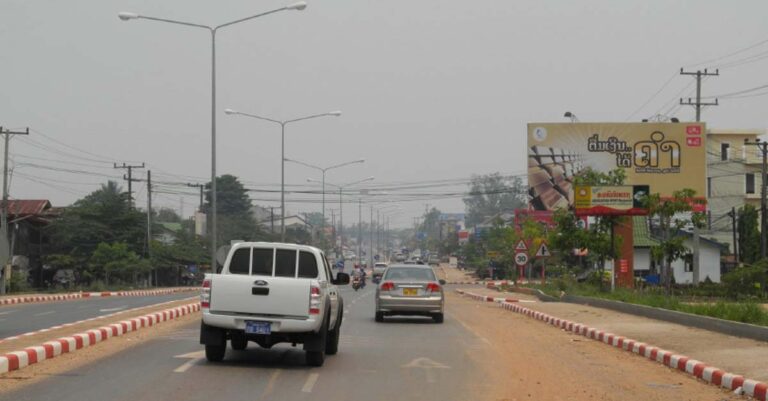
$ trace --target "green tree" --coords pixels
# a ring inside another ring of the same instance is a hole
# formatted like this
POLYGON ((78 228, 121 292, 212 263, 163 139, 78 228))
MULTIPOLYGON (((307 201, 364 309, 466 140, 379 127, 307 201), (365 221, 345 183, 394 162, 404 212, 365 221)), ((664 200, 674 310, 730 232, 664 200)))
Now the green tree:
POLYGON ((463 199, 465 204, 466 212, 466 225, 473 226, 481 222, 487 218, 503 211, 525 207, 526 203, 527 189, 520 177, 511 177, 503 176, 498 173, 483 175, 473 176, 469 185, 470 189, 468 196, 463 199))
MULTIPOLYGON (((223 175, 216 178, 217 188, 217 240, 218 246, 229 244, 231 240, 257 240, 269 238, 260 230, 255 222, 251 212, 251 202, 246 189, 236 176, 229 175, 223 175)), ((210 225, 211 196, 210 183, 206 183, 206 188, 204 209, 209 216, 210 225)))
POLYGON ((149 271, 149 265, 146 261, 141 259, 137 254, 130 250, 128 244, 121 242, 111 244, 100 243, 94 251, 88 262, 89 273, 92 279, 103 279, 106 285, 110 285, 110 283, 135 281, 138 274, 149 271))
POLYGON ((100 244, 124 243, 130 251, 139 254, 145 252, 146 215, 132 208, 127 194, 113 181, 109 181, 98 190, 77 201, 63 211, 62 216, 51 224, 51 252, 45 260, 55 269, 66 268, 74 268, 78 282, 90 282, 94 277, 88 265, 91 256, 100 244))
POLYGON ((740 255, 740 261, 747 264, 752 264, 760 259, 760 235, 758 227, 758 210, 753 206, 748 204, 738 210, 738 244, 740 255))
POLYGON ((649 211, 649 215, 657 217, 659 222, 659 229, 662 236, 660 244, 651 248, 651 253, 654 258, 661 261, 661 278, 667 294, 671 294, 671 287, 673 279, 671 263, 687 254, 687 248, 683 244, 685 237, 676 234, 687 225, 691 223, 702 228, 706 217, 703 213, 692 213, 690 219, 682 219, 679 214, 692 211, 691 201, 695 195, 695 191, 687 188, 674 192, 672 199, 662 199, 658 193, 647 196, 644 202, 649 211))
POLYGON ((161 222, 179 223, 183 219, 176 212, 175 210, 168 208, 162 208, 157 212, 156 221, 161 222))

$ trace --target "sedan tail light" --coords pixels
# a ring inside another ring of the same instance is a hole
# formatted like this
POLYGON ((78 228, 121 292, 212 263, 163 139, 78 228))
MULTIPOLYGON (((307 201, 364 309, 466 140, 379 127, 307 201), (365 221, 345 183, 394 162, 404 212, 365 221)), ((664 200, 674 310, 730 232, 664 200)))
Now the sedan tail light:
POLYGON ((437 283, 428 283, 426 287, 426 292, 432 292, 432 293, 441 291, 441 286, 437 283))
POLYGON ((212 288, 212 283, 211 279, 205 279, 202 284, 201 301, 201 307, 206 309, 210 308, 210 296, 212 288))
POLYGON ((380 291, 390 291, 394 290, 394 283, 390 281, 386 281, 388 282, 383 282, 380 287, 380 291))

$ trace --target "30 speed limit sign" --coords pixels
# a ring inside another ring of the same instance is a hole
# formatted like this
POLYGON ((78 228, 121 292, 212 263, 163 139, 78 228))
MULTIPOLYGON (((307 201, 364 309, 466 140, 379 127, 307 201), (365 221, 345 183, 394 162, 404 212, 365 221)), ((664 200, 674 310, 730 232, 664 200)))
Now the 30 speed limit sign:
POLYGON ((523 252, 519 252, 515 254, 515 263, 519 266, 525 266, 528 262, 528 255, 523 252))

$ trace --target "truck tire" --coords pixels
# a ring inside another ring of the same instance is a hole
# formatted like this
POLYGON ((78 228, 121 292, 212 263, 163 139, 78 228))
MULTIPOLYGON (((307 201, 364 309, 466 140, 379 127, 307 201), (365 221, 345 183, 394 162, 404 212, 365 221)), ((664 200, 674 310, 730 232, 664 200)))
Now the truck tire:
MULTIPOLYGON (((320 346, 319 349, 306 350, 305 361, 308 366, 320 367, 324 364, 325 352, 327 343, 329 324, 330 317, 326 317, 322 326, 321 327, 320 332, 316 334, 317 338, 316 339, 320 346)), ((330 312, 330 308, 326 309, 330 312)))
POLYGON ((340 330, 342 322, 343 316, 343 302, 340 300, 338 308, 338 316, 335 324, 333 330, 330 331, 327 338, 326 345, 325 354, 329 355, 333 355, 337 354, 338 350, 340 334, 340 330))
POLYGON ((236 333, 231 333, 230 344, 231 342, 231 347, 235 350, 241 351, 247 349, 248 341, 244 333, 238 333, 234 332, 236 333))
POLYGON ((221 362, 225 355, 226 349, 226 345, 223 346, 219 345, 205 345, 205 351, 206 359, 210 362, 221 362))
POLYGON ((382 312, 376 312, 375 315, 375 321, 378 322, 383 322, 384 320, 384 313, 382 312))

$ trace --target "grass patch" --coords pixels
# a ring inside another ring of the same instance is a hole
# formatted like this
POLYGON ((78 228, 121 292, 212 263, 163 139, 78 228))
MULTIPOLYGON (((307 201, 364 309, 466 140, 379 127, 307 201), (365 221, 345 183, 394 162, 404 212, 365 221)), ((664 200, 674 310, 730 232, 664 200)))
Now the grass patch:
MULTIPOLYGON (((568 285, 564 292, 568 294, 620 301, 628 303, 648 306, 706 316, 727 320, 764 326, 768 326, 768 312, 759 303, 747 301, 739 302, 729 302, 721 300, 710 302, 696 303, 684 298, 664 295, 661 289, 630 290, 618 287, 614 292, 605 292, 591 285, 579 283, 568 285)), ((562 284, 551 283, 544 285, 526 285, 530 288, 536 288, 549 295, 559 297, 560 292, 563 288, 562 284)))

